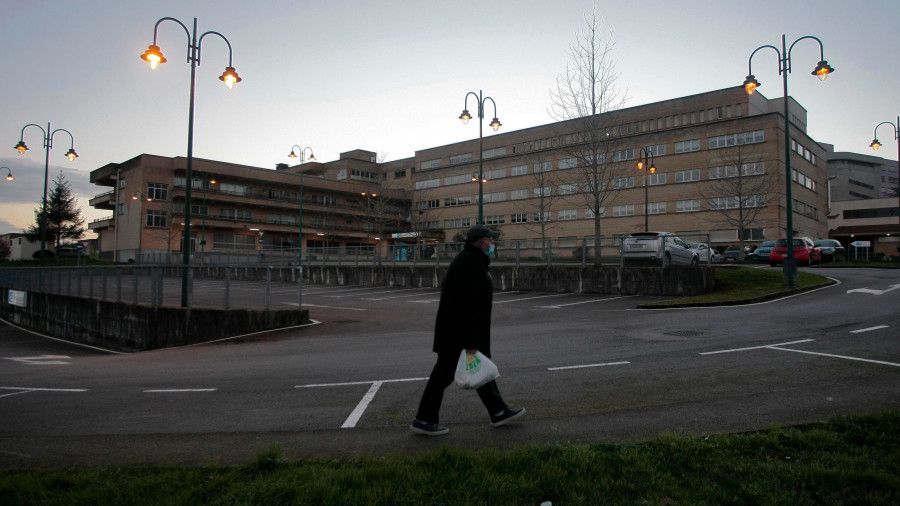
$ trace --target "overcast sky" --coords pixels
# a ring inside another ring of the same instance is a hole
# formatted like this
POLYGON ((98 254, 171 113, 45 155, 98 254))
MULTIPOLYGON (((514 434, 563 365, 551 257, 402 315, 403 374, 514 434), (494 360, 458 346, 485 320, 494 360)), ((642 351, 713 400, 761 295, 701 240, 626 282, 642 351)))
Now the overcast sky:
MULTIPOLYGON (((286 161, 292 145, 310 146, 320 161, 335 160, 344 150, 363 149, 386 154, 388 161, 413 156, 416 150, 477 138, 477 124, 462 125, 458 119, 466 92, 482 90, 496 101, 504 133, 548 123, 549 90, 567 63, 567 46, 585 26, 583 15, 591 9, 591 0, 384 1, 235 0, 0 0, 0 166, 11 167, 15 181, 0 180, 0 233, 15 232, 32 223, 43 189, 43 133, 33 126, 24 131, 30 151, 20 158, 13 148, 27 123, 71 131, 79 157, 73 164, 63 158, 71 143, 65 131, 56 133, 50 155, 50 184, 61 169, 74 188, 88 221, 110 214, 88 208, 88 199, 108 189, 89 184, 89 171, 145 153, 169 156, 186 156, 190 67, 186 60, 188 37, 182 28, 169 20, 159 26, 158 44, 168 61, 153 72, 139 57, 152 41, 155 22, 162 17, 176 17, 190 29, 196 16, 199 32, 218 31, 233 47, 233 65, 243 80, 230 91, 218 79, 228 62, 227 45, 215 35, 203 38, 201 66, 197 68, 194 155, 198 157, 267 168, 286 161)), ((760 1, 638 0, 595 3, 614 39, 621 86, 628 89, 628 107, 740 85, 747 74, 749 55, 758 47, 813 34, 823 40, 826 60, 837 70, 824 84, 809 75, 819 59, 819 46, 809 39, 796 44, 788 90, 809 112, 809 134, 817 141, 834 144, 837 150, 868 153, 874 126, 883 121, 896 122, 900 107, 896 77, 898 0, 820 1, 764 0, 760 1)), ((759 92, 772 99, 783 95, 775 51, 765 50, 753 57, 753 72, 762 84, 759 92)), ((880 127, 881 156, 897 159, 891 126, 880 127)))

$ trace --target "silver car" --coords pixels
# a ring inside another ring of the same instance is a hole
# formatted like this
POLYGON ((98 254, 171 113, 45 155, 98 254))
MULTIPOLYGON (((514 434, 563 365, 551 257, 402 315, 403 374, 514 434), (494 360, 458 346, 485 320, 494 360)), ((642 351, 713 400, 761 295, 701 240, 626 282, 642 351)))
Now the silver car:
POLYGON ((637 262, 654 263, 666 267, 672 265, 684 265, 695 266, 699 265, 699 257, 697 253, 689 248, 687 243, 673 233, 667 232, 642 232, 632 234, 623 240, 622 249, 623 261, 627 263, 637 262))
POLYGON ((698 257, 700 263, 717 263, 721 261, 721 255, 705 243, 690 243, 687 247, 697 253, 698 257))

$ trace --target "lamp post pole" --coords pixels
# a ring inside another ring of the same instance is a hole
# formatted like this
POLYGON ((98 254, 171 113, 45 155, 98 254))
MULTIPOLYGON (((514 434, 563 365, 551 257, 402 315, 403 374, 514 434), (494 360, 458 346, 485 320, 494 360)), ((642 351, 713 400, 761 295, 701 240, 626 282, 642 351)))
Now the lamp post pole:
POLYGON ((781 50, 771 45, 764 45, 759 47, 751 53, 748 63, 748 75, 743 84, 747 92, 750 96, 760 84, 752 73, 752 57, 760 50, 766 48, 772 49, 777 53, 779 61, 779 72, 782 76, 783 84, 785 145, 785 188, 786 210, 786 235, 787 253, 783 263, 783 271, 787 281, 788 289, 794 289, 797 265, 794 252, 793 239, 794 232, 793 227, 792 183, 790 122, 788 84, 788 75, 791 71, 791 52, 796 44, 802 40, 807 39, 815 40, 820 47, 820 60, 811 74, 824 81, 830 73, 835 71, 824 58, 824 48, 821 40, 813 36, 804 36, 795 40, 788 49, 786 42, 786 36, 782 34, 782 46, 781 50))
MULTIPOLYGON (((52 130, 49 121, 45 131, 41 126, 34 124, 27 124, 21 129, 20 140, 15 147, 19 152, 20 155, 24 155, 28 148, 24 141, 24 132, 30 126, 34 126, 42 131, 45 150, 45 165, 42 207, 39 224, 41 239, 40 262, 42 267, 45 263, 45 256, 48 212, 47 207, 47 195, 49 163, 49 153, 52 146, 53 136, 58 132, 62 131, 69 135, 71 142, 69 151, 65 155, 70 161, 74 161, 78 156, 74 149, 74 138, 69 130, 61 129, 52 130)), ((11 175, 6 179, 10 179, 11 175)))
MULTIPOLYGON (((371 227, 370 220, 370 198, 377 197, 377 193, 374 193, 366 191, 361 193, 361 195, 366 197, 366 227, 367 237, 366 244, 367 262, 368 260, 368 252, 371 239, 370 238, 371 227)), ((374 254, 373 259, 374 261, 374 254)))
POLYGON ((135 191, 131 199, 139 201, 138 228, 139 241, 138 248, 138 253, 136 262, 139 266, 142 262, 142 239, 144 223, 143 214, 143 200, 149 202, 153 200, 149 197, 145 197, 140 191, 135 191))
MULTIPOLYGON (((298 266, 299 270, 298 291, 298 309, 302 309, 303 277, 302 259, 303 233, 303 206, 304 192, 303 169, 299 170, 300 178, 299 206, 298 251, 298 266)), ((293 145, 288 158, 294 158, 298 157, 294 150, 297 147, 300 151, 300 163, 303 164, 304 160, 305 151, 309 150, 310 154, 309 161, 315 161, 315 157, 312 148, 308 147, 302 148, 298 145, 293 145)))
POLYGON ((182 286, 181 307, 190 307, 191 278, 190 267, 190 251, 191 239, 190 234, 193 138, 195 93, 195 80, 196 68, 200 63, 201 46, 203 38, 208 35, 216 35, 227 43, 229 54, 229 63, 220 78, 230 90, 235 83, 242 81, 232 65, 232 58, 233 54, 230 42, 220 33, 213 31, 207 31, 197 37, 197 18, 193 18, 193 31, 189 31, 187 27, 180 21, 171 17, 165 17, 158 20, 154 28, 153 42, 141 56, 143 60, 147 61, 151 69, 155 69, 158 65, 167 61, 156 44, 159 25, 164 21, 173 21, 183 28, 188 38, 188 54, 187 59, 191 66, 187 152, 187 162, 185 180, 185 216, 182 247, 183 251, 182 268, 182 286))
POLYGON ((645 216, 645 232, 649 232, 649 207, 648 192, 650 175, 655 174, 656 170, 653 160, 653 155, 648 146, 640 148, 640 156, 637 164, 638 170, 643 170, 646 165, 647 169, 647 173, 644 176, 645 198, 644 214, 645 216))
MULTIPOLYGON (((870 145, 871 148, 876 151, 883 145, 877 140, 877 128, 884 124, 888 124, 892 126, 894 130, 894 139, 898 147, 898 176, 900 176, 900 116, 898 116, 897 123, 885 122, 880 123, 875 127, 873 135, 873 141, 870 145)), ((900 186, 899 184, 897 190, 898 202, 898 209, 900 209, 900 186)), ((900 243, 897 248, 900 253, 900 243)))
POLYGON ((483 224, 483 185, 485 181, 483 167, 483 131, 484 105, 487 100, 491 101, 494 107, 494 116, 490 124, 494 131, 497 131, 501 125, 497 117, 497 107, 495 101, 490 97, 486 97, 482 98, 482 90, 479 90, 478 95, 471 91, 466 94, 464 101, 464 108, 462 113, 459 117, 463 122, 463 124, 467 124, 472 117, 467 108, 467 102, 469 95, 475 96, 478 103, 479 133, 479 163, 478 182, 479 184, 477 224, 483 224))

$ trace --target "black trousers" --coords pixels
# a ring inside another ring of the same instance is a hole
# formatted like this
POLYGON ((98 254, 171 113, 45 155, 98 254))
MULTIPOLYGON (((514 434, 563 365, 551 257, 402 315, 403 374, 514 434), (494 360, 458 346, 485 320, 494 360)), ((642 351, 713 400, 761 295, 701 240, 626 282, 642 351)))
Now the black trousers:
MULTIPOLYGON (((439 423, 439 413, 445 389, 454 382, 455 371, 459 358, 459 353, 439 353, 438 358, 427 383, 419 405, 416 417, 420 421, 432 423, 439 423)), ((504 410, 507 406, 503 400, 495 381, 491 381, 476 390, 489 415, 494 415, 504 410)))

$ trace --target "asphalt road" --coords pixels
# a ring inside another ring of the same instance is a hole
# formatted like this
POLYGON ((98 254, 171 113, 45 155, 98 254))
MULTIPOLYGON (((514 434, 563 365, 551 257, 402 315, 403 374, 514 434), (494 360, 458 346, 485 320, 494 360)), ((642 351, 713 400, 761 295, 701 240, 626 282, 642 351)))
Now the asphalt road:
MULTIPOLYGON (((501 448, 530 443, 611 442, 635 441, 663 433, 694 434, 748 431, 771 426, 815 422, 837 415, 900 409, 900 270, 815 268, 840 284, 769 303, 734 307, 652 310, 635 309, 658 298, 511 292, 496 293, 493 320, 493 353, 501 372, 499 387, 510 406, 527 408, 526 416, 504 427, 493 429, 475 393, 451 387, 446 392, 440 420, 452 430, 444 437, 415 436, 407 430, 435 357, 429 350, 438 297, 437 290, 366 287, 306 286, 304 304, 318 324, 196 346, 135 354, 116 354, 55 341, 0 323, 0 468, 147 464, 238 464, 250 460, 258 451, 277 444, 291 458, 410 454, 444 446, 501 448)), ((273 304, 296 305, 296 287, 272 288, 273 304)), ((260 296, 261 285, 241 285, 241 296, 260 296)))

